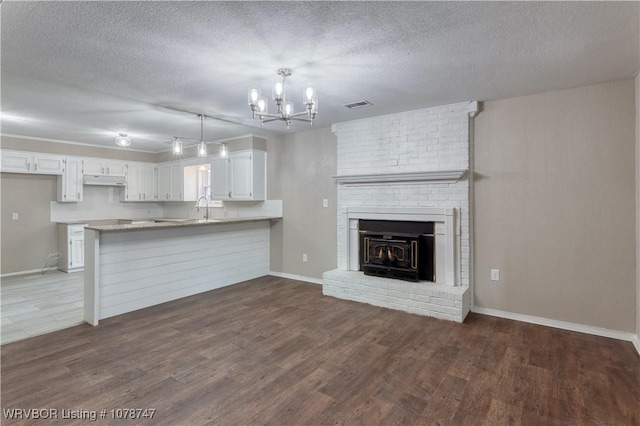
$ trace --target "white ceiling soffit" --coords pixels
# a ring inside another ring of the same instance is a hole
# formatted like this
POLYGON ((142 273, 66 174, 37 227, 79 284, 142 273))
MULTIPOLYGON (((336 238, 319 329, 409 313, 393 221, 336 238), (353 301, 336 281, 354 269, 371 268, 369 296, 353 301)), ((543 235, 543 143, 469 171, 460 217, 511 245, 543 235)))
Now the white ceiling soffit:
MULTIPOLYGON (((198 138, 200 129, 197 113, 206 113, 205 139, 221 139, 249 133, 264 135, 287 132, 282 122, 267 123, 263 130, 251 116, 246 100, 248 86, 258 85, 268 94, 280 67, 293 69, 287 92, 300 109, 303 88, 311 84, 319 95, 319 111, 315 127, 325 127, 337 122, 464 101, 499 99, 632 77, 639 71, 639 2, 40 2, 4 1, 1 10, 1 35, 2 133, 112 146, 118 132, 128 132, 133 140, 132 148, 162 152, 173 135, 198 138), (342 105, 366 98, 372 107, 349 110, 342 105)), ((293 122, 292 132, 309 129, 309 124, 293 122)))

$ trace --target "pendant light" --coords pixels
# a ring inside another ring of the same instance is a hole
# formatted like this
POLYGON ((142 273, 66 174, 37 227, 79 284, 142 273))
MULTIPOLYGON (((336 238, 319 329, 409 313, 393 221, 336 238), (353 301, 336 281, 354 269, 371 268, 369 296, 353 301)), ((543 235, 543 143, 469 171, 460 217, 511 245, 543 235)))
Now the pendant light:
POLYGON ((179 138, 175 137, 172 143, 172 151, 174 155, 182 155, 183 151, 182 146, 182 142, 179 138))
POLYGON ((224 143, 220 145, 219 152, 219 156, 222 158, 227 158, 228 156, 228 146, 224 143))
POLYGON ((207 118, 206 115, 202 114, 198 114, 198 116, 201 120, 201 133, 200 142, 197 147, 197 153, 198 157, 207 157, 207 146, 205 142, 204 143, 203 132, 203 123, 206 118, 207 118))

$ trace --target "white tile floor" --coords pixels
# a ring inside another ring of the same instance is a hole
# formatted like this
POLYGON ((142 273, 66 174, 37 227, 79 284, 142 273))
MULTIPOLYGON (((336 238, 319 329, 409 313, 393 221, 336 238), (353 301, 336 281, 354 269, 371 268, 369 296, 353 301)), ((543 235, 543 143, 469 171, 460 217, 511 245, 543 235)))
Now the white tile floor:
POLYGON ((0 343, 3 344, 66 328, 83 323, 83 271, 69 274, 55 270, 42 274, 25 275, 2 278, 0 285, 0 318, 1 330, 0 343))

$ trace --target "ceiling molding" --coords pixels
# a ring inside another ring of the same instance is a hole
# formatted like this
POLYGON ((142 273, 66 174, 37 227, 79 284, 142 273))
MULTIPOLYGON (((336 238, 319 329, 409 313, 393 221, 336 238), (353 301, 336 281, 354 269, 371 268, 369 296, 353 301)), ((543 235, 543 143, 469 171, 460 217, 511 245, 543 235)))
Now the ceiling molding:
POLYGON ((94 144, 54 139, 20 135, 14 134, 0 133, 0 137, 10 137, 14 138, 48 142, 62 144, 82 146, 101 149, 109 149, 121 151, 123 150, 154 154, 158 153, 155 151, 144 150, 127 147, 126 148, 115 146, 110 146, 94 144))

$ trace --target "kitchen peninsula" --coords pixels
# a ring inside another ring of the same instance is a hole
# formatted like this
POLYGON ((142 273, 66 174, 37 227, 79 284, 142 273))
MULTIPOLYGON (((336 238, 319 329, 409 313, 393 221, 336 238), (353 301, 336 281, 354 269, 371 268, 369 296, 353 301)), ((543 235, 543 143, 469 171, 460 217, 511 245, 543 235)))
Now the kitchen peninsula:
POLYGON ((93 325, 97 325, 99 320, 263 276, 269 274, 270 250, 270 221, 280 217, 260 217, 247 218, 200 219, 166 222, 89 226, 85 228, 84 320, 93 325))

